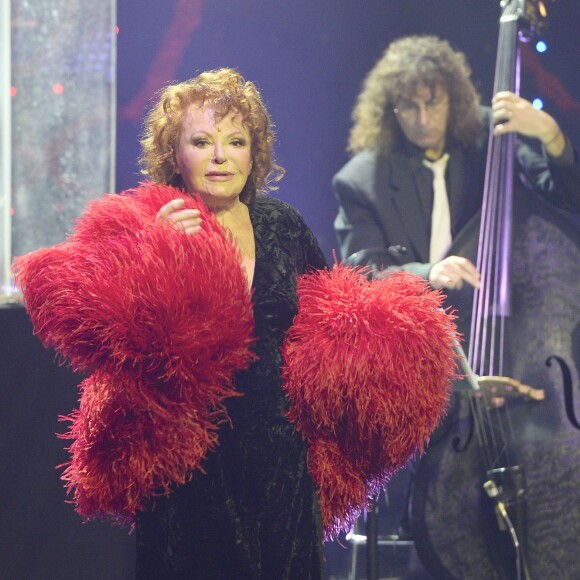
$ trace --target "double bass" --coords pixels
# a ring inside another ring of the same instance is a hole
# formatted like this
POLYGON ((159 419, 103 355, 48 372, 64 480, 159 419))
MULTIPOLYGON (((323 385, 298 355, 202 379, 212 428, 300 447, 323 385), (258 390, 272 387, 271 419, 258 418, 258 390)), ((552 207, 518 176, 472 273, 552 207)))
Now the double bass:
MULTIPOLYGON (((580 234, 576 219, 524 191, 516 176, 513 151, 514 134, 490 138, 482 214, 457 237, 450 253, 476 259, 484 286, 474 293, 463 291, 450 298, 460 314, 459 324, 468 354, 459 349, 465 381, 454 392, 448 418, 416 469, 411 506, 411 524, 417 552, 426 569, 438 580, 571 580, 580 578, 580 433, 578 385, 580 366, 580 234)), ((519 47, 545 19, 545 6, 539 1, 502 0, 494 92, 508 90, 519 92, 519 47)))

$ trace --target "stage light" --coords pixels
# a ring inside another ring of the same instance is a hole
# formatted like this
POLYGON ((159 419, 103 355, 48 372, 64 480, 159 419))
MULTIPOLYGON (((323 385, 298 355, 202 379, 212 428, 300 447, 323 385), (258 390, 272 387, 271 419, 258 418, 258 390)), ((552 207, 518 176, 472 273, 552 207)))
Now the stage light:
POLYGON ((548 48, 547 44, 543 41, 538 41, 536 44, 536 50, 538 53, 542 53, 546 52, 548 48))
POLYGON ((539 98, 535 98, 532 102, 533 107, 537 109, 543 109, 544 104, 542 100, 539 98))

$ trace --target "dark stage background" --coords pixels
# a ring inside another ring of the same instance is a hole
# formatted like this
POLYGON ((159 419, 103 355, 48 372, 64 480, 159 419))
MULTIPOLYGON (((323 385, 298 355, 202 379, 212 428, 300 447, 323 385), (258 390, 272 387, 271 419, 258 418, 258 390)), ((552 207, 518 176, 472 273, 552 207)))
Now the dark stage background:
MULTIPOLYGON (((408 34, 432 33, 446 38, 467 55, 484 102, 490 101, 497 39, 498 0, 294 0, 290 2, 268 0, 118 0, 118 96, 117 191, 133 187, 140 181, 136 160, 139 153, 138 136, 146 106, 153 93, 168 82, 190 78, 203 70, 231 65, 259 86, 277 125, 277 159, 288 171, 275 195, 298 208, 319 239, 328 259, 332 261, 335 244, 332 223, 337 208, 330 187, 331 177, 348 159, 345 148, 350 122, 350 112, 364 77, 391 39, 408 34)), ((133 575, 133 538, 125 531, 98 523, 83 525, 65 500, 65 494, 54 466, 66 459, 62 443, 52 435, 65 429, 56 417, 68 413, 76 403, 78 377, 54 363, 52 353, 45 352, 33 336, 22 308, 4 308, 0 310, 0 376, 3 397, 0 414, 0 580, 48 579, 71 580, 130 579, 133 575)), ((549 1, 550 26, 544 36, 550 49, 541 56, 530 51, 524 60, 522 94, 528 98, 540 97, 573 137, 580 144, 580 80, 576 69, 580 49, 580 3, 576 0, 549 1)), ((329 571, 334 566, 330 552, 329 571)))

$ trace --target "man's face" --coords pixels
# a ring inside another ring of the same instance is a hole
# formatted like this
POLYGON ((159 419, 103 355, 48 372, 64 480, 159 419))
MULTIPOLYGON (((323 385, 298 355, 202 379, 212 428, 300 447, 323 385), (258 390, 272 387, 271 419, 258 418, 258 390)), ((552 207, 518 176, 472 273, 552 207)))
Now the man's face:
POLYGON ((437 159, 442 154, 445 147, 449 110, 449 96, 443 85, 439 84, 432 89, 426 86, 419 86, 413 96, 399 100, 396 104, 395 111, 399 125, 406 138, 412 143, 424 150, 427 158, 437 159))

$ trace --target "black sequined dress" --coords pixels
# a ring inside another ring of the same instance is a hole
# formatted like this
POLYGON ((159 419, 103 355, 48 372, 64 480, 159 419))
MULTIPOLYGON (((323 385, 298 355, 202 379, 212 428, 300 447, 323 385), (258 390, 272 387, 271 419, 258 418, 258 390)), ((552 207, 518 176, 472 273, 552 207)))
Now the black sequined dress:
POLYGON ((307 472, 306 447, 284 416, 287 404, 280 382, 281 344, 297 310, 296 276, 313 268, 325 268, 325 260, 316 240, 297 212, 281 201, 261 197, 249 207, 257 247, 253 291, 257 361, 237 378, 237 388, 244 396, 228 400, 228 410, 233 426, 223 425, 219 433, 219 447, 202 463, 206 473, 196 472, 191 482, 174 490, 169 496, 157 499, 154 508, 140 514, 137 523, 137 579, 208 579, 315 580, 322 577, 321 521, 313 482, 307 472))

